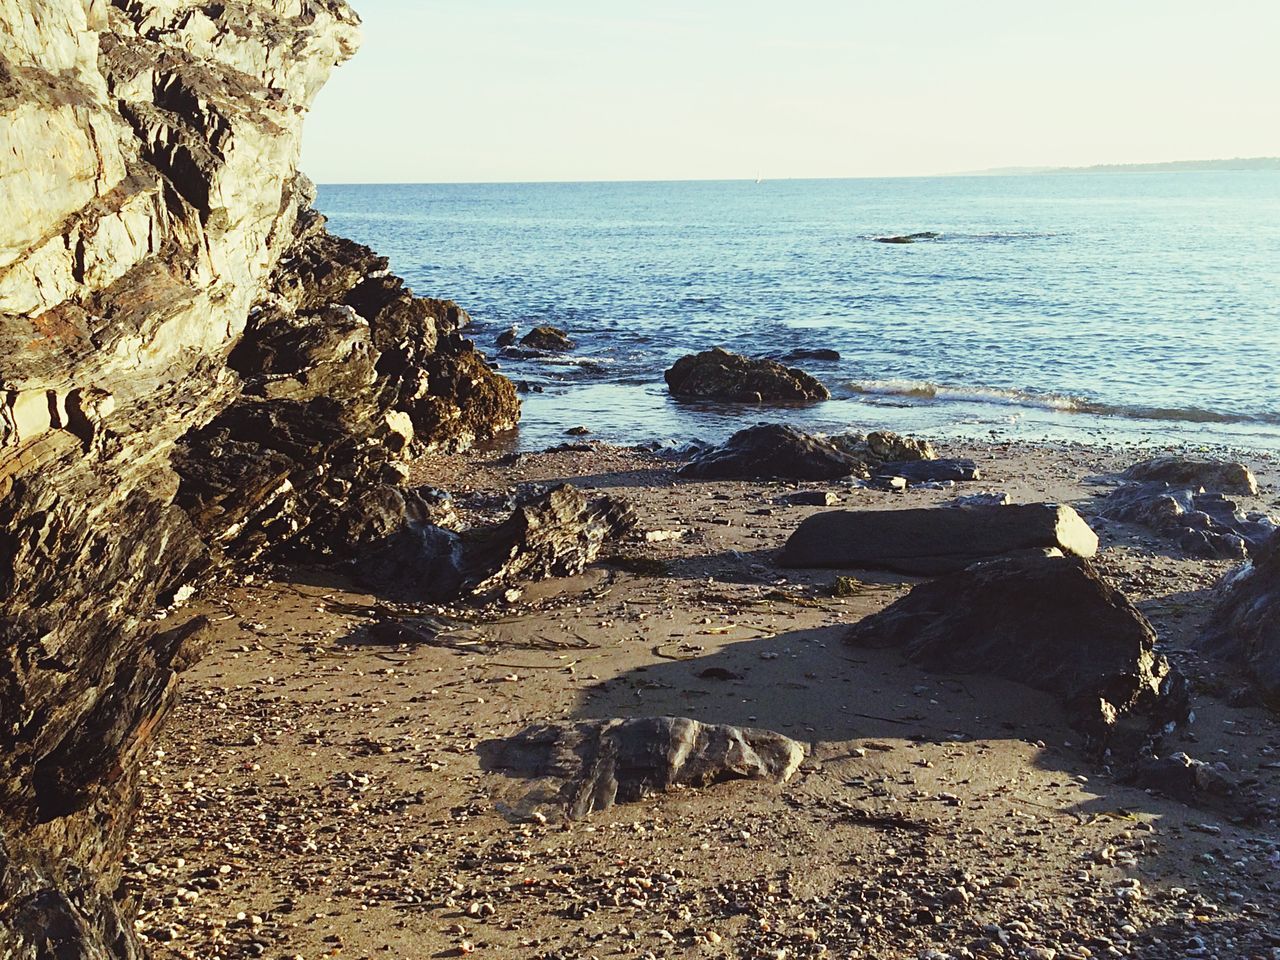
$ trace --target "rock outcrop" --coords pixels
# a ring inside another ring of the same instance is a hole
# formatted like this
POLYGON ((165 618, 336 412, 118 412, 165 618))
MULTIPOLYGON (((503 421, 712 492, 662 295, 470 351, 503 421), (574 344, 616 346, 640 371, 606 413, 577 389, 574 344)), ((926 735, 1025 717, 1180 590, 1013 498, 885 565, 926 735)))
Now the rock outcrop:
POLYGON ((1231 574, 1222 586, 1218 601, 1200 639, 1200 647, 1204 652, 1235 664, 1251 678, 1262 699, 1272 710, 1280 710, 1280 533, 1258 550, 1252 561, 1231 574))
POLYGON ((959 571, 977 562, 1015 553, 1055 551, 1090 558, 1098 551, 1098 537, 1070 506, 1054 504, 1024 504, 1020 505, 980 505, 892 510, 835 511, 816 514, 805 519, 786 542, 779 561, 785 566, 796 567, 884 569, 906 574, 928 576, 959 571))
POLYGON ((801 744, 771 730, 706 724, 679 716, 538 724, 506 740, 488 741, 480 747, 482 767, 526 778, 551 780, 553 791, 545 797, 562 807, 567 817, 576 820, 620 802, 632 802, 676 786, 703 786, 734 779, 754 779, 783 784, 792 776, 806 756, 801 744))
POLYGON ((823 384, 805 372, 795 368, 789 368, 774 360, 749 358, 718 348, 681 357, 664 375, 672 395, 679 398, 755 404, 802 404, 830 399, 830 392, 823 384))
POLYGON ((515 422, 515 394, 456 333, 466 316, 452 303, 413 298, 370 251, 327 236, 296 166, 302 117, 333 66, 355 52, 359 21, 342 0, 265 0, 224 4, 122 0, 0 0, 0 418, 0 955, 12 958, 138 956, 129 903, 122 901, 118 862, 134 799, 137 762, 175 695, 177 673, 194 659, 190 630, 169 610, 220 562, 282 548, 332 553, 393 527, 403 519, 402 463, 412 446, 459 446, 515 422))
POLYGON ((1185 682, 1155 650, 1156 634, 1149 623, 1124 595, 1103 580, 1087 560, 1079 557, 1024 556, 994 560, 913 588, 908 595, 858 623, 848 637, 856 644, 893 647, 930 670, 998 676, 1055 694, 1063 703, 1070 722, 1102 744, 1132 752, 1164 724, 1185 719, 1187 711, 1185 682))
POLYGON ((547 352, 563 352, 574 348, 575 344, 564 330, 550 325, 543 325, 534 328, 520 339, 520 345, 531 350, 547 352))
POLYGON ((1267 515, 1257 512, 1247 513, 1235 502, 1222 493, 1171 487, 1167 483, 1154 481, 1125 485, 1115 490, 1098 505, 1098 513, 1105 519, 1142 525, 1168 538, 1193 557, 1243 559, 1258 549, 1276 532, 1277 526, 1267 515))
POLYGON ((734 433, 724 444, 701 452, 680 471, 680 475, 697 479, 737 479, 782 478, 802 480, 828 480, 855 475, 866 476, 866 469, 862 460, 839 449, 829 441, 781 424, 759 424, 734 433))

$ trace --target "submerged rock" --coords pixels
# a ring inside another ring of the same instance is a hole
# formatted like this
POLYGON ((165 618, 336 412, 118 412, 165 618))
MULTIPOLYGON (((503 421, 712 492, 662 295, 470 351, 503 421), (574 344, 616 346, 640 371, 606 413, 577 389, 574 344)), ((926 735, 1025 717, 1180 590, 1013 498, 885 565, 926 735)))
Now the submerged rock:
POLYGON ((676 786, 704 787, 732 779, 754 779, 783 784, 792 776, 805 757, 802 745, 774 731, 703 723, 680 716, 538 724, 506 740, 488 741, 481 746, 481 767, 527 778, 550 778, 555 790, 549 797, 562 806, 567 817, 577 820, 618 803, 633 802, 676 786))
POLYGON ((983 505, 886 510, 833 511, 813 515, 803 521, 784 546, 779 562, 789 567, 856 568, 883 569, 913 575, 935 575, 960 570, 979 561, 1017 552, 1054 550, 1082 557, 1093 557, 1098 547, 1097 536, 1071 506, 1052 504, 1024 504, 997 506, 983 505))
POLYGON ((1167 484, 1171 487, 1247 495, 1256 495, 1258 491, 1256 478, 1246 465, 1236 462, 1199 459, 1176 456, 1162 456, 1143 461, 1131 467, 1121 475, 1127 481, 1138 483, 1158 482, 1167 484))
POLYGON ((1121 486, 1105 498, 1098 507, 1099 516, 1109 520, 1139 524, 1170 538, 1181 548, 1193 556, 1226 559, 1242 559, 1262 546, 1277 530, 1276 523, 1262 513, 1246 513, 1234 502, 1221 493, 1174 488, 1162 481, 1121 486))
POLYGON ((552 352, 561 352, 573 349, 575 345, 564 330, 548 325, 543 325, 534 328, 519 341, 521 346, 537 351, 552 352))
POLYGON ((797 348, 772 358, 784 363, 793 363, 802 361, 833 362, 841 360, 841 355, 838 351, 828 348, 797 348))
POLYGON ((1228 576, 1221 588, 1218 601, 1197 644, 1203 652, 1234 664, 1250 677, 1265 703, 1273 710, 1280 710, 1280 533, 1258 549, 1252 561, 1228 576))
POLYGON ((760 424, 737 432, 723 445, 701 452, 680 471, 680 475, 700 479, 748 479, 776 477, 803 480, 827 480, 854 475, 866 475, 862 461, 838 449, 828 441, 780 424, 760 424))
POLYGON ((874 238, 875 242, 890 244, 903 244, 940 239, 941 235, 940 233, 929 231, 924 231, 905 235, 897 235, 878 237, 874 238))
POLYGON ((604 496, 590 500, 572 486, 562 485, 515 509, 509 518, 496 526, 457 533, 425 521, 409 521, 353 563, 353 571, 359 580, 384 595, 413 602, 445 602, 463 598, 486 599, 517 584, 578 574, 597 558, 605 543, 630 531, 637 521, 630 505, 616 498, 604 496))
MULTIPOLYGON (((908 658, 934 671, 986 674, 1012 680, 1054 694, 1063 701, 1070 723, 1103 743, 1135 750, 1141 740, 1168 722, 1184 720, 1188 711, 1183 680, 1155 650, 1156 634, 1147 620, 1123 594, 1104 581, 1084 557, 1026 555, 990 561, 921 585, 879 613, 865 618, 849 632, 850 643, 899 648, 908 658)), ((995 509, 1003 513, 1020 509, 1009 505, 995 509)))
POLYGON ((830 394, 826 387, 807 373, 772 360, 748 358, 719 348, 681 357, 664 375, 672 395, 681 398, 757 404, 787 404, 810 403, 830 399, 830 394))

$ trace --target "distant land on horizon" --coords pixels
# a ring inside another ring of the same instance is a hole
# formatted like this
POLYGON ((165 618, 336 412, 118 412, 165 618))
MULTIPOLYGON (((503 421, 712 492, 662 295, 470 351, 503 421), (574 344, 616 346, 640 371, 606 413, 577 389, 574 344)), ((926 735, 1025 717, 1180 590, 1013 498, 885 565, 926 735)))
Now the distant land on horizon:
POLYGON ((962 176, 1000 176, 1075 173, 1175 172, 1280 170, 1280 156, 1224 159, 1167 161, 1163 162, 1102 164, 1087 166, 1029 166, 993 168, 956 174, 962 176))

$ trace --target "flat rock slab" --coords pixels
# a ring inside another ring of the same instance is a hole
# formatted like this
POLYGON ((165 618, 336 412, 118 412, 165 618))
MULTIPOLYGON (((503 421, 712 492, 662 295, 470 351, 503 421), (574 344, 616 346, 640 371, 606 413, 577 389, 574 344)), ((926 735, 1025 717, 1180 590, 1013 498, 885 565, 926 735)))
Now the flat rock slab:
POLYGON ((814 515, 803 521, 784 546, 779 562, 788 567, 851 568, 881 569, 913 575, 936 575, 961 570, 975 562, 1017 552, 1053 549, 1085 558, 1097 554, 1098 537, 1071 506, 1056 504, 1022 504, 1018 505, 983 505, 895 510, 830 511, 814 515))
POLYGON ((918 586, 881 612, 863 619, 849 632, 850 643, 896 648, 927 669, 959 673, 980 673, 1012 680, 1059 696, 1071 723, 1101 742, 1135 751, 1150 733, 1169 721, 1186 719, 1184 683, 1155 648, 1156 634, 1148 621, 1122 593, 1102 579, 1088 560, 1079 557, 1023 556, 994 560, 918 586), (1138 735, 1130 738, 1116 736, 1121 730, 1138 735))
POLYGON ((1256 495, 1258 491, 1257 480, 1247 466, 1238 462, 1212 460, 1170 456, 1162 456, 1143 461, 1131 467, 1122 474, 1125 480, 1136 483, 1163 482, 1170 486, 1243 495, 1256 495))
POLYGON ((703 723, 678 716, 536 724, 508 739, 485 741, 480 747, 481 767, 521 777, 551 781, 552 791, 540 796, 562 806, 567 817, 577 820, 618 803, 632 802, 676 786, 702 787, 732 779, 750 779, 786 783, 806 756, 801 744, 773 731, 703 723))
POLYGON ((916 459, 901 461, 886 461, 875 467, 872 475, 877 478, 902 477, 912 484, 917 483, 948 481, 973 481, 981 478, 981 471, 972 459, 916 459))
POLYGON ((826 439, 812 436, 789 426, 778 424, 760 424, 737 432, 724 444, 702 452, 680 471, 680 475, 700 479, 743 479, 782 478, 800 480, 830 480, 855 475, 865 476, 866 469, 862 460, 839 449, 826 439))
POLYGON ((1247 672, 1264 702, 1272 709, 1280 712, 1280 533, 1257 551, 1252 562, 1240 568, 1225 580, 1217 603, 1199 641, 1199 647, 1204 652, 1232 663, 1247 672))

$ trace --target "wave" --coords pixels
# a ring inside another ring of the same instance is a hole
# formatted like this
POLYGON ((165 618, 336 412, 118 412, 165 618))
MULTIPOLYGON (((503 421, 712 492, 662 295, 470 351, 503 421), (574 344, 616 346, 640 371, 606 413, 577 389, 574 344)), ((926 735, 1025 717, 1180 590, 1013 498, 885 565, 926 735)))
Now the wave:
POLYGON ((1280 413, 1237 414, 1192 407, 1165 407, 1113 404, 1068 395, 989 387, 954 386, 923 381, 901 380, 851 381, 844 386, 851 394, 871 396, 898 397, 928 401, 954 402, 1009 406, 1130 419, 1227 424, 1257 424, 1280 425, 1280 413))

